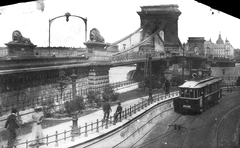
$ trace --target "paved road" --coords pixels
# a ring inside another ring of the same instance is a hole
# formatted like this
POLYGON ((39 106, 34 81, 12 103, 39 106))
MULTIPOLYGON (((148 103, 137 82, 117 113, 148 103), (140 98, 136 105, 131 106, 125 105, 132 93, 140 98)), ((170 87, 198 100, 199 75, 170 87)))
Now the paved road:
POLYGON ((240 111, 240 93, 237 91, 227 94, 224 96, 219 104, 211 108, 199 115, 182 115, 178 114, 173 111, 171 115, 165 121, 161 121, 161 124, 155 127, 140 146, 146 148, 233 148, 237 147, 239 138, 237 132, 236 132, 239 127, 240 111), (174 126, 163 127, 164 123, 166 125, 174 124, 173 123, 179 124, 183 127, 179 130, 174 130, 174 126))

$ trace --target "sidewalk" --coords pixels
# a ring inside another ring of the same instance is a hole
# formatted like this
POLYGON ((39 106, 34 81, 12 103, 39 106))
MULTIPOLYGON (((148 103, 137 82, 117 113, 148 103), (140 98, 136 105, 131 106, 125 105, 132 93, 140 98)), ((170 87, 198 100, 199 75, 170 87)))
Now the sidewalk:
MULTIPOLYGON (((84 127, 86 123, 89 124, 94 123, 98 120, 99 122, 103 117, 103 113, 102 109, 99 109, 99 110, 93 113, 78 118, 78 126, 84 127)), ((59 133, 66 131, 64 130, 68 131, 71 130, 72 122, 73 121, 69 121, 64 123, 58 124, 58 125, 43 129, 44 137, 48 135, 49 136, 53 135, 56 134, 56 130, 59 133)), ((91 138, 93 138, 92 136, 100 135, 107 132, 108 131, 112 130, 112 128, 116 128, 116 126, 112 126, 112 125, 107 129, 104 127, 100 129, 99 128, 99 133, 94 132, 96 131, 88 131, 88 136, 86 137, 82 137, 85 135, 81 135, 81 141, 84 140, 91 138)), ((129 108, 130 106, 142 101, 142 99, 147 99, 148 97, 149 96, 143 97, 142 97, 123 102, 122 103, 123 110, 125 108, 129 108)), ((24 135, 18 136, 18 139, 21 139, 17 142, 22 143, 32 140, 31 133, 29 133, 24 135)), ((137 89, 138 86, 136 85, 132 85, 121 89, 115 90, 119 93, 122 93, 133 90, 137 89)), ((49 146, 45 145, 41 146, 41 148, 48 147, 54 147, 56 146, 56 142, 55 144, 54 140, 57 138, 54 136, 50 137, 49 137, 48 142, 53 141, 49 146)), ((115 111, 117 107, 117 105, 113 105, 115 106, 111 106, 112 110, 112 113, 111 111, 110 116, 113 116, 113 114, 115 111)), ((26 144, 22 144, 24 145, 18 145, 17 148, 25 148, 27 147, 26 144)), ((4 141, 0 143, 4 145, 5 147, 6 145, 6 141, 4 141)), ((62 135, 57 137, 59 138, 58 139, 64 138, 62 133, 62 135)), ((70 143, 71 139, 72 138, 68 138, 66 142, 65 140, 65 144, 68 140, 70 143)), ((122 123, 118 123, 117 122, 118 126, 121 126, 118 124, 122 124, 125 122, 120 122, 122 123)), ((59 145, 57 146, 59 147, 63 146, 61 145, 63 144, 59 145)), ((88 126, 89 130, 91 126, 88 126)), ((59 143, 63 143, 63 140, 62 142, 60 141, 59 143)), ((71 133, 68 133, 68 137, 70 134, 71 133)), ((46 138, 44 141, 46 142, 46 138)), ((75 138, 79 139, 78 137, 75 138)), ((98 124, 101 125, 101 123, 98 124)), ((72 145, 74 143, 73 141, 72 145)), ((83 128, 82 131, 84 130, 83 128)), ((30 144, 29 142, 28 145, 30 144)))

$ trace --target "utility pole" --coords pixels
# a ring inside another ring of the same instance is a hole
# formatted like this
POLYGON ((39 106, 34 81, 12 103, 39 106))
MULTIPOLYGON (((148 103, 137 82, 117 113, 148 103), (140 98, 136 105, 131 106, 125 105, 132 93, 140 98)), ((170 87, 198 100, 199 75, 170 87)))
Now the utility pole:
POLYGON ((185 59, 185 43, 183 43, 183 47, 182 48, 183 52, 183 56, 182 69, 182 82, 184 82, 184 73, 185 59))

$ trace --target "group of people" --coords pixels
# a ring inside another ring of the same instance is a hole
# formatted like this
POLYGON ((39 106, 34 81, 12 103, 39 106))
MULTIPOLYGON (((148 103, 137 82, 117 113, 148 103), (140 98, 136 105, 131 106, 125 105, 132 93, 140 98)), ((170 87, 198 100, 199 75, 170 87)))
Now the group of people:
MULTIPOLYGON (((9 115, 5 124, 5 130, 6 128, 9 132, 7 147, 8 148, 12 148, 17 141, 17 130, 22 126, 17 118, 17 113, 18 113, 17 109, 12 109, 11 114, 9 115)), ((36 107, 34 110, 36 111, 32 114, 32 118, 34 122, 33 125, 32 132, 32 136, 31 136, 33 139, 32 143, 28 146, 34 146, 38 144, 40 145, 43 144, 43 133, 41 123, 43 121, 43 117, 42 112, 41 114, 42 108, 40 107, 36 107)))
MULTIPOLYGON (((35 111, 32 115, 32 118, 34 122, 33 124, 32 131, 32 143, 28 146, 34 146, 38 144, 40 145, 43 144, 43 133, 41 123, 43 120, 42 107, 35 107, 35 111)), ((7 148, 12 148, 17 141, 16 142, 17 136, 17 131, 21 126, 17 118, 17 113, 18 113, 17 109, 12 109, 11 114, 9 115, 5 124, 5 130, 6 128, 9 132, 9 136, 8 139, 7 148)), ((103 121, 104 122, 108 121, 111 110, 111 106, 108 101, 104 101, 103 104, 103 110, 104 114, 103 121)), ((116 124, 121 117, 122 107, 120 102, 118 102, 118 105, 115 113, 114 114, 114 121, 116 124)))
MULTIPOLYGON (((104 122, 108 121, 110 113, 112 110, 111 111, 111 107, 109 103, 109 102, 104 100, 103 105, 103 110, 104 114, 103 121, 104 122)), ((120 102, 118 102, 118 106, 115 113, 114 114, 114 121, 115 123, 119 120, 117 119, 121 119, 121 117, 122 107, 120 102)))

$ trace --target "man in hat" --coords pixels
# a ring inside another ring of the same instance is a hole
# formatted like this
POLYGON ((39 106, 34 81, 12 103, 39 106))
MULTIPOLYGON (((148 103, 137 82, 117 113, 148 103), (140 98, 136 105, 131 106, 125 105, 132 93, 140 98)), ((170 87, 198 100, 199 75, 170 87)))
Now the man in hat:
POLYGON ((16 133, 16 128, 17 130, 20 126, 18 122, 16 117, 17 115, 16 116, 17 111, 16 109, 12 109, 11 114, 12 115, 9 115, 5 124, 5 127, 8 131, 9 129, 9 135, 8 142, 7 144, 8 148, 12 148, 17 136, 16 133))
POLYGON ((120 100, 118 103, 118 106, 115 113, 114 114, 114 120, 115 124, 120 118, 121 120, 121 116, 122 108, 120 100), (118 117, 119 115, 119 119, 118 117))
POLYGON ((109 116, 109 114, 112 110, 111 111, 111 107, 108 101, 104 100, 103 107, 104 116, 103 121, 106 122, 104 121, 108 120, 109 116))

